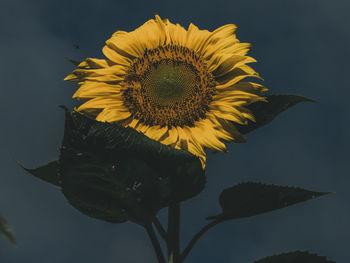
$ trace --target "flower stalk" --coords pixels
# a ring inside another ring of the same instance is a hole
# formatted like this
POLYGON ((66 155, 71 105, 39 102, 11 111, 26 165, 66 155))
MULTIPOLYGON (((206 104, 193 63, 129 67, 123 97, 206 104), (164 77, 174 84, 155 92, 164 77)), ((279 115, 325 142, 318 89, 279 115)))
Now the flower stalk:
MULTIPOLYGON (((153 222, 159 234, 163 239, 166 242, 168 255, 168 263, 182 263, 186 258, 189 254, 197 242, 202 236, 205 233, 210 229, 220 223, 226 220, 221 217, 219 217, 213 221, 204 226, 190 241, 182 253, 180 250, 180 203, 175 203, 171 204, 168 208, 168 226, 167 231, 164 229, 160 222, 156 217, 153 222)), ((159 263, 165 262, 164 256, 161 249, 157 238, 155 234, 152 226, 146 227, 146 228, 151 240, 157 256, 159 263)))
POLYGON ((168 234, 167 232, 163 227, 161 223, 156 216, 153 221, 153 223, 155 226, 158 232, 165 242, 168 242, 168 234))
POLYGON ((191 250, 203 234, 207 232, 210 229, 220 223, 224 221, 220 218, 216 220, 211 222, 203 227, 191 240, 180 256, 180 262, 183 262, 189 254, 191 250))
POLYGON ((169 206, 168 213, 168 240, 167 244, 168 252, 169 263, 180 263, 180 209, 180 203, 174 203, 169 206))
POLYGON ((148 224, 150 225, 146 225, 146 227, 145 227, 149 236, 154 249, 158 260, 158 263, 166 263, 163 253, 160 246, 159 242, 152 226, 152 224, 148 224))

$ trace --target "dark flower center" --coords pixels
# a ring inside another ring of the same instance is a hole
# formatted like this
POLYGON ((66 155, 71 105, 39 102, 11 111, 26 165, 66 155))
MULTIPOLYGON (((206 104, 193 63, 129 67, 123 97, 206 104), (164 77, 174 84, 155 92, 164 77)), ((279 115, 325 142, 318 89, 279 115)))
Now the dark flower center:
POLYGON ((145 89, 146 93, 153 102, 162 105, 174 105, 175 103, 179 103, 191 94, 196 84, 196 75, 194 71, 185 64, 166 63, 162 63, 155 67, 152 67, 148 73, 143 80, 142 85, 145 89))
POLYGON ((165 45, 152 50, 146 50, 143 57, 134 60, 128 72, 127 77, 123 83, 124 89, 123 95, 124 99, 124 104, 133 115, 133 117, 151 126, 156 125, 172 127, 173 126, 193 126, 195 121, 205 118, 205 114, 209 109, 209 105, 215 92, 215 81, 213 76, 207 69, 205 62, 197 55, 192 51, 185 47, 174 45, 165 45))

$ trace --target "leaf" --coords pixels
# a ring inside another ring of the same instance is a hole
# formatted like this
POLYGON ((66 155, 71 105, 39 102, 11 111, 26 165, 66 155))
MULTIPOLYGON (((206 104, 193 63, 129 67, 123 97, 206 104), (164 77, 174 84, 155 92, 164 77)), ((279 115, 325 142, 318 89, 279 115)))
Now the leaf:
POLYGON ((12 245, 17 246, 17 242, 13 233, 13 231, 5 219, 0 214, 0 234, 4 235, 5 237, 12 245))
POLYGON ((57 160, 56 160, 49 163, 39 167, 31 169, 23 167, 21 164, 19 164, 21 167, 34 176, 40 179, 57 186, 60 186, 60 183, 59 178, 57 173, 58 171, 59 164, 57 160))
POLYGON ((205 175, 198 158, 185 151, 181 151, 152 140, 131 128, 126 128, 116 124, 98 122, 76 112, 70 113, 66 110, 66 120, 64 137, 61 149, 59 171, 62 191, 70 204, 83 213, 91 217, 114 223, 121 223, 129 220, 142 225, 147 224, 160 209, 167 206, 171 203, 188 199, 200 193, 205 185, 205 175))
POLYGON ((316 101, 300 96, 296 95, 284 94, 279 95, 272 95, 266 96, 268 102, 258 101, 246 107, 251 110, 255 118, 256 122, 249 121, 247 125, 243 125, 235 124, 238 130, 243 134, 248 133, 269 123, 278 115, 282 112, 297 104, 301 102, 314 102, 316 101))
POLYGON ((272 256, 266 257, 257 261, 252 262, 255 263, 335 263, 335 261, 327 260, 327 258, 323 256, 319 256, 316 254, 311 254, 307 251, 293 251, 295 252, 290 252, 272 256))
POLYGON ((247 182, 249 183, 242 183, 224 190, 219 197, 219 201, 223 211, 221 215, 206 218, 208 219, 221 219, 226 220, 254 216, 263 213, 283 208, 304 201, 328 194, 327 192, 317 192, 306 190, 301 188, 293 187, 271 185, 267 185, 259 183, 247 182))

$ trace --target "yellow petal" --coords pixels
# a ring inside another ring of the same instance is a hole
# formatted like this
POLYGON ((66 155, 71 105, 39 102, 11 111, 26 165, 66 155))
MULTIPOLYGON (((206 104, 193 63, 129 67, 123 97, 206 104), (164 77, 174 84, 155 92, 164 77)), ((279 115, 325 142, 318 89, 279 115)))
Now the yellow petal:
POLYGON ((110 62, 104 59, 90 58, 88 58, 86 59, 78 65, 79 68, 94 69, 102 68, 111 66, 110 62))
POLYGON ((121 92, 120 87, 116 88, 115 86, 102 85, 99 82, 100 86, 94 87, 93 88, 90 86, 82 86, 74 93, 73 98, 86 99, 97 97, 106 96, 111 96, 122 93, 121 92))
POLYGON ((191 23, 188 28, 186 38, 186 47, 197 52, 202 52, 203 48, 209 40, 210 35, 211 37, 211 32, 210 32, 207 30, 199 30, 198 27, 191 23))
POLYGON ((243 91, 249 93, 253 93, 258 95, 262 95, 262 93, 266 92, 268 89, 265 87, 259 84, 251 82, 240 82, 234 85, 234 87, 235 89, 243 91))
POLYGON ((176 148, 181 149, 187 151, 188 149, 188 142, 189 138, 182 128, 179 126, 175 127, 177 128, 178 135, 179 137, 176 146, 176 148))
POLYGON ((173 127, 170 129, 168 129, 167 135, 162 141, 161 139, 161 143, 165 144, 166 145, 175 145, 178 139, 178 132, 176 128, 177 127, 173 127))
POLYGON ((251 48, 251 44, 249 43, 237 43, 233 45, 228 47, 223 51, 226 53, 232 53, 232 54, 244 56, 245 55, 249 52, 251 48))
POLYGON ((235 34, 234 34, 237 28, 237 26, 233 24, 227 24, 225 25, 220 27, 213 31, 212 35, 211 40, 212 43, 222 39, 231 38, 235 38, 235 34))
MULTIPOLYGON (((245 65, 245 63, 249 63, 256 62, 256 60, 250 57, 238 55, 228 55, 226 54, 221 56, 217 59, 218 63, 216 64, 212 62, 209 62, 209 70, 213 73, 215 77, 219 82, 226 78, 219 78, 227 74, 231 74, 230 76, 231 78, 237 75, 246 74, 255 75, 259 75, 253 69, 245 65)), ((217 56, 213 56, 211 60, 212 61, 216 61, 213 59, 217 58, 217 56)))
POLYGON ((206 154, 203 147, 193 135, 192 130, 192 128, 188 127, 184 126, 186 127, 183 127, 183 130, 186 134, 189 139, 188 142, 188 151, 199 158, 201 162, 202 168, 204 169, 206 165, 206 154))
POLYGON ((228 132, 228 133, 232 135, 233 141, 240 143, 245 142, 246 142, 246 140, 243 135, 240 134, 240 133, 232 122, 229 121, 215 116, 218 121, 223 129, 223 130, 228 132))
POLYGON ((116 31, 110 39, 106 41, 106 45, 110 48, 114 50, 118 53, 122 55, 130 58, 133 59, 137 57, 142 56, 146 47, 143 43, 139 41, 137 37, 133 32, 129 33, 124 31, 116 31))
POLYGON ((236 66, 239 62, 244 61, 246 58, 243 56, 227 54, 223 54, 219 56, 218 55, 214 56, 209 60, 208 61, 208 69, 213 72, 214 76, 219 76, 226 73, 236 66))
POLYGON ((149 20, 140 27, 133 31, 132 33, 143 48, 143 51, 145 48, 150 49, 154 49, 162 45, 166 42, 166 27, 164 23, 161 18, 157 15, 155 15, 155 19, 151 19, 149 20))
MULTIPOLYGON (((246 109, 242 107, 241 109, 245 109, 240 111, 238 106, 234 105, 230 102, 226 101, 216 101, 210 105, 210 107, 215 114, 218 114, 231 115, 240 119, 242 123, 238 122, 241 124, 245 124, 246 122, 245 118, 246 119, 254 119, 250 111, 244 110, 246 109)), ((224 118, 227 119, 229 118, 224 118)))
POLYGON ((166 25, 167 35, 167 44, 176 44, 181 46, 185 46, 186 42, 186 38, 187 32, 181 25, 177 24, 176 25, 171 23, 168 19, 165 24, 166 25))
POLYGON ((102 51, 105 56, 112 61, 117 64, 126 66, 130 66, 132 62, 133 61, 129 58, 120 54, 115 50, 109 47, 110 46, 106 46, 104 47, 103 47, 102 51))
POLYGON ((97 121, 106 122, 115 122, 123 120, 128 118, 131 114, 128 110, 123 111, 116 109, 111 109, 107 108, 103 110, 96 118, 97 121))
POLYGON ((205 159, 206 157, 206 156, 205 152, 203 148, 199 143, 194 141, 195 140, 189 140, 188 143, 188 151, 197 156, 205 159))
POLYGON ((226 83, 222 84, 216 86, 216 89, 222 89, 232 86, 245 78, 250 77, 260 77, 257 75, 241 75, 237 76, 231 79, 229 79, 226 83))
POLYGON ((122 77, 115 75, 112 74, 108 75, 95 75, 97 76, 90 75, 78 78, 81 79, 88 80, 104 82, 108 82, 117 83, 124 80, 124 77, 122 77))
POLYGON ((144 124, 141 122, 140 121, 136 127, 136 130, 144 134, 145 134, 148 129, 149 129, 149 125, 144 124))
POLYGON ((161 127, 158 125, 154 126, 151 126, 145 133, 145 135, 154 140, 158 141, 165 135, 168 130, 168 128, 167 126, 161 127))
POLYGON ((116 82, 120 81, 124 79, 123 72, 119 65, 116 66, 107 68, 95 69, 80 69, 80 68, 75 70, 68 76, 63 80, 79 81, 84 80, 89 80, 107 82, 116 82), (118 76, 115 74, 119 74, 123 76, 118 76))
POLYGON ((219 140, 216 136, 215 130, 213 128, 208 119, 204 119, 197 122, 196 122, 194 127, 191 127, 191 131, 193 135, 199 143, 199 144, 212 149, 220 151, 226 151, 226 147, 224 143, 219 140))
POLYGON ((118 107, 123 105, 123 102, 120 96, 121 95, 112 95, 114 96, 104 97, 97 97, 86 102, 79 107, 78 106, 78 111, 80 111, 91 108, 96 109, 101 109, 114 107, 118 107))
POLYGON ((215 128, 216 136, 220 139, 222 139, 228 141, 235 141, 235 138, 233 134, 232 134, 228 131, 224 129, 223 128, 221 124, 218 120, 218 117, 213 114, 214 113, 209 112, 208 111, 206 115, 207 117, 215 128))
POLYGON ((222 41, 226 43, 229 39, 232 43, 236 43, 239 42, 236 37, 234 33, 237 27, 236 25, 231 24, 227 24, 214 30, 211 34, 203 47, 203 54, 209 55, 208 54, 208 49, 213 49, 217 45, 221 45, 222 41))
POLYGON ((107 67, 98 69, 92 69, 87 72, 90 72, 97 75, 112 75, 125 76, 127 72, 128 68, 126 66, 122 65, 115 65, 107 67))
POLYGON ((218 54, 227 54, 232 55, 235 53, 231 52, 230 53, 230 48, 240 42, 239 41, 239 40, 234 37, 230 37, 222 39, 218 40, 215 44, 212 43, 207 45, 203 52, 202 56, 206 59, 210 59, 213 55, 218 54))
POLYGON ((224 89, 218 89, 217 92, 213 97, 213 102, 219 102, 220 104, 220 101, 226 102, 230 102, 232 103, 242 101, 253 101, 253 102, 261 100, 265 100, 264 97, 260 97, 259 95, 260 95, 257 91, 251 90, 252 93, 248 92, 250 90, 244 91, 240 90, 236 85, 234 85, 224 89))
POLYGON ((226 119, 224 120, 229 120, 242 125, 246 125, 248 123, 246 119, 239 115, 229 112, 225 112, 218 110, 211 110, 211 114, 212 113, 219 118, 226 119))
POLYGON ((78 77, 74 74, 70 74, 64 78, 64 81, 79 81, 79 77, 78 77))
POLYGON ((131 118, 127 124, 126 122, 126 126, 130 127, 135 129, 137 126, 139 122, 139 120, 137 119, 131 118))
POLYGON ((73 74, 88 76, 97 76, 112 75, 116 75, 123 76, 126 74, 127 70, 127 69, 125 66, 121 65, 115 65, 111 66, 108 66, 104 68, 88 69, 84 68, 80 68, 73 71, 73 74))

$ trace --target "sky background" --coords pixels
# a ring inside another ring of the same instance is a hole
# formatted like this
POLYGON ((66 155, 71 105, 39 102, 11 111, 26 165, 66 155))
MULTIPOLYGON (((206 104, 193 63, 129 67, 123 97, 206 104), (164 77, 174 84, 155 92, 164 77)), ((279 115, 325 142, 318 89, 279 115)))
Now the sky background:
POLYGON ((81 214, 67 203, 59 189, 29 175, 16 164, 16 159, 27 167, 35 167, 57 158, 63 133, 64 113, 57 105, 73 106, 72 96, 75 90, 74 84, 64 82, 63 78, 74 69, 65 57, 79 60, 88 57, 104 58, 101 51, 105 41, 117 30, 131 31, 152 18, 154 13, 187 27, 191 21, 201 29, 213 29, 232 22, 238 26, 237 36, 243 42, 252 43, 253 49, 249 54, 258 60, 253 66, 262 76, 270 94, 289 93, 302 95, 320 101, 316 104, 308 103, 301 104, 282 114, 269 125, 248 134, 246 144, 229 144, 230 153, 209 154, 206 173, 208 181, 206 189, 200 195, 184 204, 182 212, 182 247, 206 222, 205 217, 217 214, 220 210, 217 198, 223 189, 244 181, 254 181, 284 185, 297 186, 316 191, 331 191, 335 194, 255 217, 226 222, 213 228, 198 242, 186 262, 191 263, 200 262, 247 263, 272 254, 296 250, 306 250, 326 256, 340 263, 350 262, 349 246, 350 238, 349 118, 350 110, 348 104, 350 94, 348 77, 350 54, 349 14, 350 4, 349 0, 321 0, 271 1, 265 0, 165 1, 59 0, 0 0, 0 77, 1 81, 0 112, 0 212, 14 228, 20 247, 14 248, 4 239, 0 237, 0 263, 71 263, 75 262, 132 263, 136 262, 155 263, 156 258, 144 229, 131 223, 115 225, 89 218, 81 214), (75 49, 73 44, 79 44, 80 49, 75 49))

